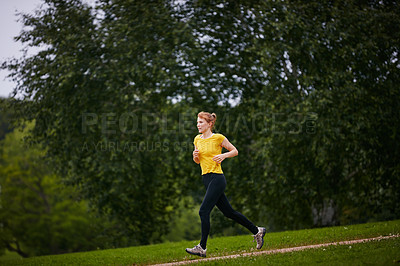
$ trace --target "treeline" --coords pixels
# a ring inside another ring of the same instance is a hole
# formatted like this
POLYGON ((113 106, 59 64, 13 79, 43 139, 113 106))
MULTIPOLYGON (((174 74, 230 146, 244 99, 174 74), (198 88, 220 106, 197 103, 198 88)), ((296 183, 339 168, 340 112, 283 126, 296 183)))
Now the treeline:
POLYGON ((35 123, 30 122, 21 127, 12 128, 9 118, 13 115, 12 111, 3 109, 7 99, 0 99, 0 114, 1 128, 6 129, 0 133, 0 220, 1 227, 0 242, 0 254, 4 253, 5 249, 16 252, 23 257, 37 255, 56 254, 69 252, 84 251, 102 248, 112 248, 116 246, 126 245, 130 242, 123 234, 118 223, 102 219, 89 205, 87 201, 82 199, 74 188, 65 186, 59 176, 55 175, 54 171, 45 158, 45 148, 39 144, 29 144, 23 141, 35 123))
MULTIPOLYGON (((13 93, 26 96, 12 99, 8 106, 14 110, 16 118, 35 122, 27 141, 43 145, 46 160, 65 183, 72 187, 101 214, 119 223, 132 244, 145 244, 162 240, 169 230, 168 223, 178 213, 178 206, 191 197, 196 204, 201 201, 202 188, 198 166, 193 164, 191 157, 197 111, 206 110, 218 113, 217 130, 226 135, 239 151, 239 157, 224 162, 224 169, 229 183, 227 192, 234 206, 251 219, 273 230, 294 229, 399 218, 400 210, 399 140, 400 110, 399 74, 400 8, 396 1, 220 1, 99 1, 95 8, 75 0, 61 1, 51 0, 36 14, 23 16, 24 29, 17 39, 26 45, 43 47, 38 54, 4 62, 3 68, 10 70, 14 79, 19 82, 13 93)), ((217 217, 220 228, 228 222, 217 217)))

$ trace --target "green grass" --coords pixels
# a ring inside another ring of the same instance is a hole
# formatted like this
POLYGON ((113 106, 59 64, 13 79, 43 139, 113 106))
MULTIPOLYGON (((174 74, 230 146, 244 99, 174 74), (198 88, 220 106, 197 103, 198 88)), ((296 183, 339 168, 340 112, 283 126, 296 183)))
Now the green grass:
POLYGON ((21 259, 22 257, 15 252, 11 252, 7 250, 6 250, 4 255, 0 256, 0 265, 5 265, 14 261, 21 259))
MULTIPOLYGON (((183 241, 180 242, 116 249, 48 256, 35 257, 26 259, 17 258, 4 260, 0 258, 0 265, 117 265, 150 264, 195 259, 199 258, 187 254, 184 248, 196 245, 199 241, 183 241)), ((229 264, 233 263, 246 265, 250 263, 257 264, 337 264, 357 264, 362 259, 371 255, 376 258, 382 253, 388 256, 382 260, 378 260, 373 264, 384 264, 395 261, 400 260, 400 256, 394 256, 399 253, 399 238, 389 240, 385 240, 353 245, 351 249, 347 246, 326 247, 322 249, 311 250, 282 254, 233 259, 229 260, 229 264)), ((400 220, 383 222, 305 230, 270 233, 266 235, 264 250, 316 244, 373 237, 394 234, 400 234, 400 220)), ((255 251, 255 246, 250 235, 243 236, 212 238, 208 241, 207 256, 212 257, 255 251)), ((220 260, 213 264, 227 264, 228 260, 220 260)), ((374 261, 366 258, 365 263, 374 261)))
POLYGON ((244 257, 233 259, 223 259, 215 261, 199 263, 201 265, 222 265, 226 264, 233 265, 310 265, 390 265, 400 263, 400 238, 396 238, 351 245, 346 245, 332 246, 315 249, 311 249, 287 253, 256 256, 250 257, 244 257))

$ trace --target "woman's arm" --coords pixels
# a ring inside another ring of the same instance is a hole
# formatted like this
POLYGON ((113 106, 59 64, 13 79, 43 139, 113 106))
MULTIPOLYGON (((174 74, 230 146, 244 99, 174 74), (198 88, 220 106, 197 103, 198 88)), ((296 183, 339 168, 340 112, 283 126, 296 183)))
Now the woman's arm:
POLYGON ((225 158, 229 158, 234 157, 238 155, 238 151, 235 146, 231 144, 227 138, 225 138, 222 143, 221 146, 228 150, 229 152, 224 153, 214 156, 213 159, 215 161, 218 163, 221 163, 225 158))

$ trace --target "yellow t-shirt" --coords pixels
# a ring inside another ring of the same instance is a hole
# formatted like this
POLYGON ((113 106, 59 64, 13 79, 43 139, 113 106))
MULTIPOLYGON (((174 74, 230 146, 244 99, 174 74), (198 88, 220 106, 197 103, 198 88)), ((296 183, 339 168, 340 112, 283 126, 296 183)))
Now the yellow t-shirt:
POLYGON ((225 138, 222 134, 215 133, 210 137, 206 139, 201 138, 199 133, 194 139, 194 143, 195 147, 199 150, 199 156, 200 164, 202 172, 202 175, 209 173, 223 173, 222 171, 221 164, 216 162, 212 160, 215 155, 221 154, 222 150, 222 143, 225 138))

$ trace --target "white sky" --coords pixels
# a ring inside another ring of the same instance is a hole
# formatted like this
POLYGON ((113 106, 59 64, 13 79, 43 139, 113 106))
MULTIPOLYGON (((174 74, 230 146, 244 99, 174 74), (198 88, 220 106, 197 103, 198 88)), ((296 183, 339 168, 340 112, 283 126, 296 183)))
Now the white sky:
MULTIPOLYGON (((17 21, 18 17, 15 14, 19 12, 30 13, 42 4, 42 0, 1 0, 0 9, 0 34, 1 38, 0 41, 0 61, 2 62, 7 59, 13 57, 19 58, 22 54, 21 50, 23 46, 12 39, 19 34, 22 28, 22 24, 17 21)), ((8 71, 0 70, 0 97, 8 97, 12 91, 14 87, 14 83, 4 78, 8 75, 8 71)))

